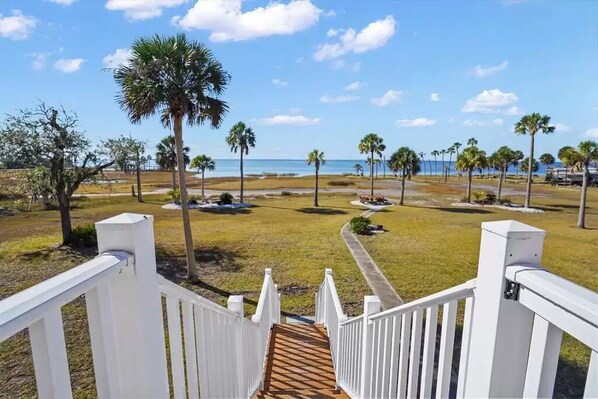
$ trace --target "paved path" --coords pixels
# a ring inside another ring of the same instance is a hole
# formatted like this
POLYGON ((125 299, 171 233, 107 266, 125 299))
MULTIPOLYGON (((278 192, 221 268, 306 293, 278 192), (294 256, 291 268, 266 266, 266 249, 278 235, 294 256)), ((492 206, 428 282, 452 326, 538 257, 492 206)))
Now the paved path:
MULTIPOLYGON (((380 299, 382 309, 386 310, 397 306, 403 304, 403 301, 383 274, 363 246, 355 235, 350 229, 350 223, 346 223, 341 230, 341 235, 349 249, 366 280, 375 295, 380 299)), ((376 209, 371 209, 363 213, 362 216, 369 217, 383 207, 376 209)))

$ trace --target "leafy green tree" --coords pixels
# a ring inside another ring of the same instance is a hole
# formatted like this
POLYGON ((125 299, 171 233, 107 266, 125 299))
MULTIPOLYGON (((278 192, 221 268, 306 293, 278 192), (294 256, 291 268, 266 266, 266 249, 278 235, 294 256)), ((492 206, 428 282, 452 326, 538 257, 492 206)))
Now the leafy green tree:
POLYGON ((226 139, 226 143, 230 146, 231 152, 240 153, 240 202, 244 203, 244 176, 243 167, 244 155, 249 154, 249 148, 255 148, 256 140, 255 134, 252 129, 248 127, 242 122, 237 122, 231 129, 226 139))
POLYGON ((524 153, 519 150, 515 150, 514 155, 512 166, 515 168, 516 179, 518 179, 518 174, 520 169, 519 164, 524 157, 524 153))
POLYGON ((532 162, 534 159, 534 149, 536 133, 541 132, 545 134, 551 133, 555 131, 555 127, 550 125, 550 117, 536 113, 523 116, 515 125, 515 133, 518 135, 529 135, 531 139, 530 142, 530 152, 528 158, 526 192, 525 207, 528 208, 531 206, 531 192, 533 167, 532 162))
POLYGON ((402 206, 404 203, 404 198, 405 182, 407 177, 411 177, 417 175, 420 171, 420 159, 415 151, 405 146, 400 148, 392 154, 388 162, 389 169, 395 173, 399 174, 401 178, 401 195, 399 204, 402 206))
POLYGON ((514 161, 517 155, 512 149, 507 146, 504 146, 499 148, 496 152, 491 155, 492 160, 493 158, 493 163, 499 171, 498 191, 497 195, 497 199, 501 200, 502 186, 505 179, 508 168, 514 161))
POLYGON ((471 197, 472 177, 473 171, 477 169, 484 168, 487 162, 486 153, 475 146, 470 146, 463 150, 457 159, 456 168, 461 171, 466 172, 468 177, 467 192, 467 201, 471 203, 471 197))
POLYGON ((577 148, 570 147, 559 150, 559 157, 567 164, 572 165, 573 171, 581 171, 583 174, 582 186, 579 209, 577 227, 583 229, 586 227, 585 222, 587 195, 587 189, 589 182, 590 173, 589 172, 589 167, 592 162, 598 162, 598 143, 594 141, 584 141, 579 144, 577 148))
POLYGON ((42 202, 46 208, 50 207, 55 199, 54 193, 52 187, 52 183, 49 169, 45 166, 38 166, 26 172, 26 186, 25 184, 26 191, 30 193, 30 199, 29 210, 33 203, 41 199, 42 202))
MULTIPOLYGON (((387 148, 383 143, 383 139, 375 133, 371 133, 363 137, 358 146, 360 153, 365 154, 369 154, 371 159, 373 160, 375 155, 382 156, 382 152, 387 148)), ((370 176, 371 180, 370 187, 370 197, 374 198, 374 166, 373 162, 370 162, 370 176)))
POLYGON ((315 168, 315 179, 314 202, 314 208, 319 206, 318 200, 319 182, 319 172, 320 166, 325 164, 325 160, 324 153, 317 149, 313 149, 308 155, 307 160, 308 165, 314 164, 315 168))
MULTIPOLYGON (((529 164, 530 164, 528 157, 525 157, 520 165, 520 168, 521 172, 528 173, 529 164)), ((532 163, 531 161, 532 167, 532 173, 534 173, 538 172, 539 168, 539 164, 537 160, 533 159, 532 163)))
MULTIPOLYGON (((455 142, 453 145, 454 148, 456 152, 456 156, 458 159, 459 154, 459 150, 462 146, 462 144, 458 142, 455 142)), ((461 173, 458 173, 459 180, 461 177, 461 173)))
POLYGON ((179 177, 182 216, 185 241, 185 249, 188 273, 187 278, 192 282, 197 282, 198 278, 188 206, 185 176, 185 166, 183 136, 183 122, 189 126, 202 125, 207 122, 213 128, 219 128, 228 109, 228 104, 220 99, 231 77, 206 46, 199 42, 190 40, 182 33, 175 36, 163 37, 157 35, 146 38, 140 38, 134 41, 128 63, 119 65, 114 71, 114 78, 120 90, 117 101, 132 123, 140 123, 142 119, 158 115, 164 127, 172 127, 175 138, 177 166, 179 177))
POLYGON ((543 165, 548 166, 552 165, 555 163, 555 159, 553 155, 549 153, 545 153, 540 156, 539 160, 543 165))
POLYGON ((191 161, 190 167, 199 171, 197 172, 201 172, 201 190, 202 200, 205 200, 204 186, 205 176, 205 170, 211 171, 215 170, 215 161, 210 157, 204 154, 202 154, 193 158, 191 161))
MULTIPOLYGON (((163 138, 156 146, 156 163, 162 170, 170 170, 172 174, 172 183, 173 191, 177 189, 176 179, 177 159, 175 137, 170 135, 163 138)), ((188 154, 191 150, 186 145, 183 149, 184 162, 185 166, 191 162, 188 154)))
POLYGON ((445 156, 447 152, 447 150, 445 149, 441 149, 443 150, 440 150, 442 166, 442 177, 446 182, 446 173, 445 160, 445 156))
POLYGON ((450 172, 452 160, 452 156, 456 151, 455 147, 454 146, 450 146, 447 150, 447 152, 449 155, 449 161, 447 169, 445 176, 445 183, 447 180, 448 175, 450 175, 450 172))
POLYGON ((472 137, 473 138, 469 138, 467 142, 468 146, 473 147, 477 146, 478 142, 478 140, 476 138, 472 137))
POLYGON ((357 175, 359 175, 363 173, 363 168, 361 164, 357 163, 354 166, 356 176, 357 175))
POLYGON ((145 164, 148 160, 146 156, 144 156, 145 150, 145 142, 141 140, 135 139, 131 136, 126 136, 122 135, 119 137, 106 140, 102 142, 109 156, 115 163, 118 168, 126 172, 127 172, 132 165, 136 172, 137 188, 137 198, 138 202, 143 202, 141 183, 141 165, 145 164))
POLYGON ((91 150, 91 143, 77 127, 78 121, 75 114, 67 111, 62 107, 59 111, 40 102, 36 108, 22 110, 16 115, 7 115, 4 126, 0 133, 0 148, 11 152, 14 159, 19 159, 22 165, 33 166, 42 166, 46 168, 46 177, 43 184, 50 184, 53 195, 57 202, 60 215, 62 238, 63 244, 70 244, 72 240, 72 228, 70 210, 72 196, 83 182, 93 178, 115 162, 103 161, 101 151, 91 150))

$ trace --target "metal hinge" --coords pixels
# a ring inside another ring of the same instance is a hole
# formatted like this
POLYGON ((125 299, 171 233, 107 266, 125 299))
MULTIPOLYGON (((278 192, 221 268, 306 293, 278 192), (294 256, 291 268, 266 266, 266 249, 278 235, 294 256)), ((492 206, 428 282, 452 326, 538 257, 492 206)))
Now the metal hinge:
POLYGON ((505 280, 504 298, 508 300, 513 300, 517 301, 518 299, 520 287, 520 283, 516 283, 510 280, 506 279, 505 280))

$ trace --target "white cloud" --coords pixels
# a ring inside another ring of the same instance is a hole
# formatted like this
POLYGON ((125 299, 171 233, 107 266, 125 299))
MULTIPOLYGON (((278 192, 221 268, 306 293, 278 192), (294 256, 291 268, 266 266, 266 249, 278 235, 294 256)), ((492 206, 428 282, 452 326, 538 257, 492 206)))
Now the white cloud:
POLYGON ((518 97, 513 93, 505 93, 496 88, 491 90, 485 90, 473 98, 467 100, 461 112, 476 113, 496 113, 500 112, 500 109, 510 105, 513 103, 518 101, 518 97))
POLYGON ((162 15, 162 10, 165 8, 175 7, 187 2, 187 0, 108 0, 104 6, 109 10, 114 11, 123 11, 128 19, 135 20, 143 20, 158 17, 162 15))
POLYGON ((355 81, 345 87, 345 90, 348 91, 354 91, 358 90, 362 88, 367 84, 364 83, 359 81, 355 81))
POLYGON ((265 118, 257 120, 258 124, 265 125, 292 125, 301 126, 316 125, 320 123, 321 119, 319 118, 309 118, 302 115, 298 115, 294 116, 290 115, 277 115, 269 118, 265 118))
POLYGON ((327 32, 327 37, 334 37, 338 35, 339 34, 339 30, 334 29, 330 28, 327 32))
POLYGON ((438 93, 432 93, 430 96, 430 101, 433 102, 439 102, 441 99, 438 93))
POLYGON ((216 42, 245 40, 274 35, 289 35, 309 28, 316 24, 322 11, 308 0, 292 0, 287 4, 272 2, 264 7, 260 7, 245 12, 241 11, 242 0, 198 0, 194 6, 182 17, 178 16, 173 19, 173 23, 185 29, 205 29, 211 31, 210 40, 216 42))
POLYGON ((326 17, 332 17, 336 16, 336 12, 332 9, 322 14, 326 17))
POLYGON ((359 72, 361 70, 362 64, 361 62, 355 62, 353 66, 352 67, 352 71, 355 72, 359 72))
POLYGON ((28 38, 38 22, 34 17, 25 16, 20 10, 16 9, 12 11, 12 16, 7 16, 3 17, 0 13, 0 37, 4 37, 13 40, 23 40, 28 38))
POLYGON ((493 119, 492 124, 498 126, 502 126, 504 123, 503 119, 499 118, 495 118, 497 119, 493 119))
POLYGON ((501 126, 504 124, 504 120, 500 118, 496 118, 492 120, 487 122, 481 121, 474 119, 467 119, 463 121, 463 125, 469 127, 478 127, 488 125, 501 126))
POLYGON ((34 53, 28 54, 28 55, 33 58, 32 64, 32 68, 36 70, 41 70, 45 68, 47 61, 48 57, 52 54, 50 53, 42 53, 36 52, 38 53, 34 53))
POLYGON ((45 0, 56 4, 68 6, 72 4, 78 0, 45 0))
POLYGON ((482 77, 493 75, 502 71, 508 67, 509 62, 507 61, 503 61, 503 62, 499 64, 494 66, 484 67, 478 65, 474 68, 473 73, 475 76, 482 77))
POLYGON ((598 127, 594 128, 592 128, 588 130, 585 132, 585 136, 589 138, 597 138, 598 140, 598 127))
POLYGON ((381 106, 385 106, 397 101, 400 101, 405 94, 405 92, 397 90, 393 90, 391 89, 386 92, 383 96, 371 99, 371 101, 374 105, 381 106))
POLYGON ((318 46, 314 56, 315 61, 322 61, 337 58, 347 53, 361 53, 376 49, 384 46, 395 33, 396 22, 393 16, 389 15, 384 19, 378 20, 371 23, 359 32, 357 32, 352 28, 346 29, 339 37, 340 41, 336 43, 326 43, 318 46))
POLYGON ((554 126, 556 131, 559 132, 569 132, 571 129, 572 128, 568 125, 560 123, 555 123, 551 125, 554 126))
POLYGON ((340 95, 335 97, 331 97, 327 95, 325 95, 320 98, 320 102, 325 103, 343 103, 355 101, 360 98, 358 96, 348 95, 340 95))
POLYGON ((507 109, 503 112, 503 114, 508 115, 518 116, 519 115, 523 115, 524 111, 521 108, 514 106, 507 109))
POLYGON ((396 126, 403 127, 421 127, 432 126, 436 124, 438 122, 434 119, 422 118, 417 118, 413 119, 407 119, 397 120, 396 122, 396 126))
POLYGON ((114 54, 109 54, 103 58, 103 64, 108 68, 117 68, 121 65, 127 65, 131 56, 131 50, 124 48, 118 48, 114 54))
POLYGON ((76 59, 61 59, 55 62, 54 67, 58 70, 64 73, 72 73, 78 71, 86 60, 79 58, 76 59))
POLYGON ((276 86, 282 87, 286 87, 288 84, 288 82, 277 78, 276 78, 272 80, 272 83, 276 86))
POLYGON ((345 62, 346 61, 338 59, 340 60, 335 60, 332 64, 331 68, 334 70, 338 70, 342 69, 345 65, 345 62))

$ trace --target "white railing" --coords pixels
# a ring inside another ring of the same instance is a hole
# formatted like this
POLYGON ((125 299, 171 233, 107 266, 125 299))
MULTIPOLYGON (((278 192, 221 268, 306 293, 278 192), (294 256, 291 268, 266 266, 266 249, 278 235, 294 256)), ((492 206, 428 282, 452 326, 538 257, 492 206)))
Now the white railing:
POLYGON ((262 375, 270 329, 280 318, 280 299, 268 268, 253 321, 243 318, 243 296, 230 296, 226 309, 157 275, 153 231, 153 216, 123 214, 96 224, 100 255, 94 259, 10 297, 0 301, 0 343, 27 328, 29 333, 38 394, 40 398, 72 398, 71 384, 61 311, 61 307, 84 294, 86 304, 97 393, 100 398, 150 397, 163 398, 247 398, 252 397, 262 383, 262 375), (165 340, 165 323, 167 327, 168 345, 165 340))
POLYGON ((334 287, 331 272, 327 272, 316 300, 317 319, 328 327, 332 347, 339 348, 334 356, 337 384, 353 398, 454 397, 552 397, 561 345, 562 332, 566 332, 588 347, 591 351, 584 397, 591 398, 598 396, 598 294, 552 274, 540 267, 544 231, 513 221, 483 223, 478 275, 476 279, 380 313, 380 300, 374 296, 365 296, 363 315, 335 324, 343 310, 330 314, 326 309, 337 302, 336 291, 327 287, 334 287), (331 330, 337 334, 332 338, 331 330))

